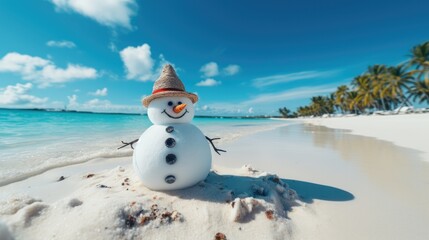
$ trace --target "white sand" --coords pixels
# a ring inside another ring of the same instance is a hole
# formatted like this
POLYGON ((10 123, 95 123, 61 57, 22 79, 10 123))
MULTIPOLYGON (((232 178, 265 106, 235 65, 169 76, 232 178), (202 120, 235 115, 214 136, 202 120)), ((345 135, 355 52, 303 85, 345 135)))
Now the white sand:
MULTIPOLYGON (((374 138, 355 136, 308 125, 296 124, 238 138, 220 146, 229 152, 221 156, 214 155, 214 170, 204 182, 188 189, 170 192, 154 192, 143 187, 132 170, 130 157, 97 159, 89 162, 50 170, 42 174, 0 188, 0 239, 7 239, 11 235, 17 239, 131 239, 135 238, 156 239, 215 239, 216 233, 222 233, 229 239, 427 239, 429 231, 426 225, 429 221, 429 194, 427 190, 429 183, 429 164, 418 159, 417 153, 374 138), (269 174, 262 171, 276 173, 281 179, 269 174), (66 176, 64 180, 57 182, 59 176, 66 176), (249 162, 253 167, 241 167, 249 162)), ((407 129, 400 120, 395 126, 393 118, 382 117, 399 129, 407 129)), ((355 125, 359 118, 345 118, 343 124, 350 120, 355 125)), ((368 117, 367 126, 372 121, 368 117)), ((421 119, 419 127, 424 127, 421 119)))
POLYGON ((286 218, 291 207, 300 204, 295 192, 284 183, 277 176, 257 171, 248 166, 237 169, 216 168, 205 181, 189 189, 166 192, 155 192, 144 187, 134 172, 129 158, 120 158, 95 161, 51 170, 40 175, 1 188, 0 201, 0 215, 7 226, 0 223, 0 239, 6 239, 10 231, 16 239, 132 239, 139 236, 145 236, 145 239, 213 239, 219 231, 230 239, 280 239, 290 234, 291 222, 286 218), (65 180, 57 181, 58 176, 65 176, 65 180), (123 166, 113 167, 118 164, 123 166))
POLYGON ((303 121, 307 123, 333 128, 350 130, 354 134, 372 137, 392 142, 397 145, 417 150, 421 152, 424 160, 429 161, 429 114, 405 114, 403 115, 387 115, 365 116, 344 117, 318 118, 304 119, 303 121))
POLYGON ((416 152, 374 138, 358 136, 317 126, 298 124, 246 138, 236 142, 230 146, 231 151, 223 158, 217 159, 217 163, 231 167, 237 167, 248 161, 256 168, 277 173, 308 204, 293 208, 289 215, 293 223, 292 239, 350 239, 427 239, 429 232, 427 225, 429 221, 429 194, 427 190, 429 185, 429 163, 420 160, 416 152))

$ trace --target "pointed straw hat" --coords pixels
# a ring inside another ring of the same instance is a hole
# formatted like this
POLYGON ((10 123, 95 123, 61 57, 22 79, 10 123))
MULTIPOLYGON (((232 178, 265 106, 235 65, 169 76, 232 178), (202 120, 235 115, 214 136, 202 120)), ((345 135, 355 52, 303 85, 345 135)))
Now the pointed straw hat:
POLYGON ((185 92, 185 88, 182 82, 178 77, 174 69, 170 64, 166 64, 163 68, 162 72, 159 78, 154 83, 152 95, 145 97, 142 101, 144 106, 147 107, 151 101, 157 98, 164 97, 186 97, 190 99, 194 103, 198 101, 198 96, 192 93, 185 92))

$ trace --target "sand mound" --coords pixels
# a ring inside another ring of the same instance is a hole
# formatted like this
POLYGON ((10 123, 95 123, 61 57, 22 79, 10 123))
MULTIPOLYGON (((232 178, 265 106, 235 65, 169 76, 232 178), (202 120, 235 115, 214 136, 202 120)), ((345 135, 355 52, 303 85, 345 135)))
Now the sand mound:
POLYGON ((1 228, 2 234, 10 230, 16 239, 130 239, 143 236, 147 239, 212 239, 216 238, 241 239, 273 239, 290 235, 291 224, 286 215, 298 203, 297 194, 275 175, 260 172, 247 166, 231 172, 235 173, 227 175, 217 171, 212 171, 206 180, 188 189, 164 192, 151 191, 143 186, 129 165, 98 173, 89 173, 77 178, 66 178, 62 182, 73 181, 80 186, 65 198, 50 204, 30 197, 15 197, 0 205, 0 215, 7 225, 1 228))

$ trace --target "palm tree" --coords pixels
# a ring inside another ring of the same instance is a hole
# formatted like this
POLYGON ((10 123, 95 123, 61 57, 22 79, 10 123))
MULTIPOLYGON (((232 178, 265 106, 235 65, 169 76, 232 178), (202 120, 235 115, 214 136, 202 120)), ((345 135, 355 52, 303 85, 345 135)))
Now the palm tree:
POLYGON ((410 87, 408 85, 412 83, 414 78, 410 72, 408 72, 406 66, 402 65, 394 66, 388 68, 385 83, 384 89, 382 91, 382 97, 388 96, 393 101, 397 101, 401 102, 401 106, 399 108, 398 112, 405 104, 409 104, 408 102, 408 98, 405 97, 404 91, 410 87))
POLYGON ((304 106, 304 107, 301 106, 297 108, 297 112, 298 116, 308 116, 313 115, 309 107, 308 106, 304 106))
POLYGON ((289 115, 291 111, 285 107, 281 108, 279 108, 279 112, 282 116, 282 117, 286 118, 290 116, 289 115))
POLYGON ((300 106, 298 107, 296 113, 297 111, 298 116, 305 116, 303 108, 305 107, 300 106))
POLYGON ((385 100, 383 96, 382 91, 384 88, 386 82, 385 79, 387 69, 385 65, 383 65, 375 64, 377 65, 369 66, 367 71, 370 82, 370 86, 374 93, 374 97, 375 95, 378 99, 376 100, 380 100, 382 104, 383 110, 386 110, 385 100))
POLYGON ((347 97, 345 100, 345 105, 348 111, 352 113, 359 114, 357 113, 363 112, 364 107, 363 106, 359 101, 357 91, 350 91, 349 93, 348 91, 347 97))
MULTIPOLYGON (((352 82, 353 89, 351 90, 345 85, 339 86, 336 91, 329 96, 318 96, 312 97, 310 105, 297 108, 296 115, 300 116, 321 115, 334 112, 334 107, 341 110, 343 113, 347 111, 358 114, 372 108, 392 109, 400 105, 399 110, 406 104, 411 105, 410 100, 429 103, 429 40, 412 48, 410 58, 407 65, 402 64, 397 66, 386 67, 385 65, 377 64, 368 67, 365 73, 354 78, 352 82), (407 67, 412 67, 410 71, 407 67)), ((281 115, 285 110, 279 109, 281 115)), ((285 114, 289 115, 290 111, 285 114)))
POLYGON ((349 89, 348 86, 344 85, 340 85, 334 93, 334 99, 335 105, 337 105, 341 110, 343 114, 347 108, 346 104, 346 100, 348 96, 349 89))
POLYGON ((368 75, 361 75, 359 76, 354 78, 351 85, 355 86, 357 94, 355 98, 353 100, 353 104, 356 108, 356 106, 360 106, 364 108, 370 108, 375 107, 375 103, 376 101, 375 97, 374 92, 371 86, 371 81, 368 75))
POLYGON ((316 96, 311 98, 311 102, 309 107, 312 113, 312 115, 316 115, 317 116, 321 115, 322 110, 321 105, 320 99, 316 96))
POLYGON ((325 96, 324 99, 325 104, 324 104, 326 111, 327 109, 328 114, 333 114, 335 111, 335 103, 334 94, 331 93, 329 96, 325 96))
POLYGON ((312 109, 313 115, 317 115, 320 116, 324 114, 330 114, 334 113, 334 103, 331 97, 325 96, 316 96, 311 98, 311 102, 310 107, 312 109))
POLYGON ((428 84, 424 81, 414 81, 409 89, 410 98, 411 97, 413 97, 413 101, 419 100, 419 103, 421 103, 425 101, 429 104, 429 84, 428 84))
POLYGON ((412 72, 417 74, 417 79, 421 81, 424 80, 427 85, 429 84, 429 41, 428 41, 421 44, 417 45, 411 49, 411 56, 410 54, 411 59, 410 59, 409 63, 411 66, 415 66, 416 69, 412 72))

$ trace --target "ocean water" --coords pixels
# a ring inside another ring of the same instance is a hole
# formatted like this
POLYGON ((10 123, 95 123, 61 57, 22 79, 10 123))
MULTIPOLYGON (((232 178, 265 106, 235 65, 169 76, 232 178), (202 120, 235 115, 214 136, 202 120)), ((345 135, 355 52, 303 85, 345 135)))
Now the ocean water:
MULTIPOLYGON (((120 150, 116 149, 121 145, 121 141, 131 141, 140 137, 143 131, 152 125, 146 115, 104 114, 68 112, 54 112, 31 110, 22 110, 0 109, 0 186, 32 176, 53 168, 99 159, 132 156, 132 149, 128 147, 120 150)), ((285 122, 266 119, 196 118, 191 122, 199 127, 206 136, 223 138, 216 143, 221 144, 231 141, 247 134, 274 128, 279 125, 285 122)))

